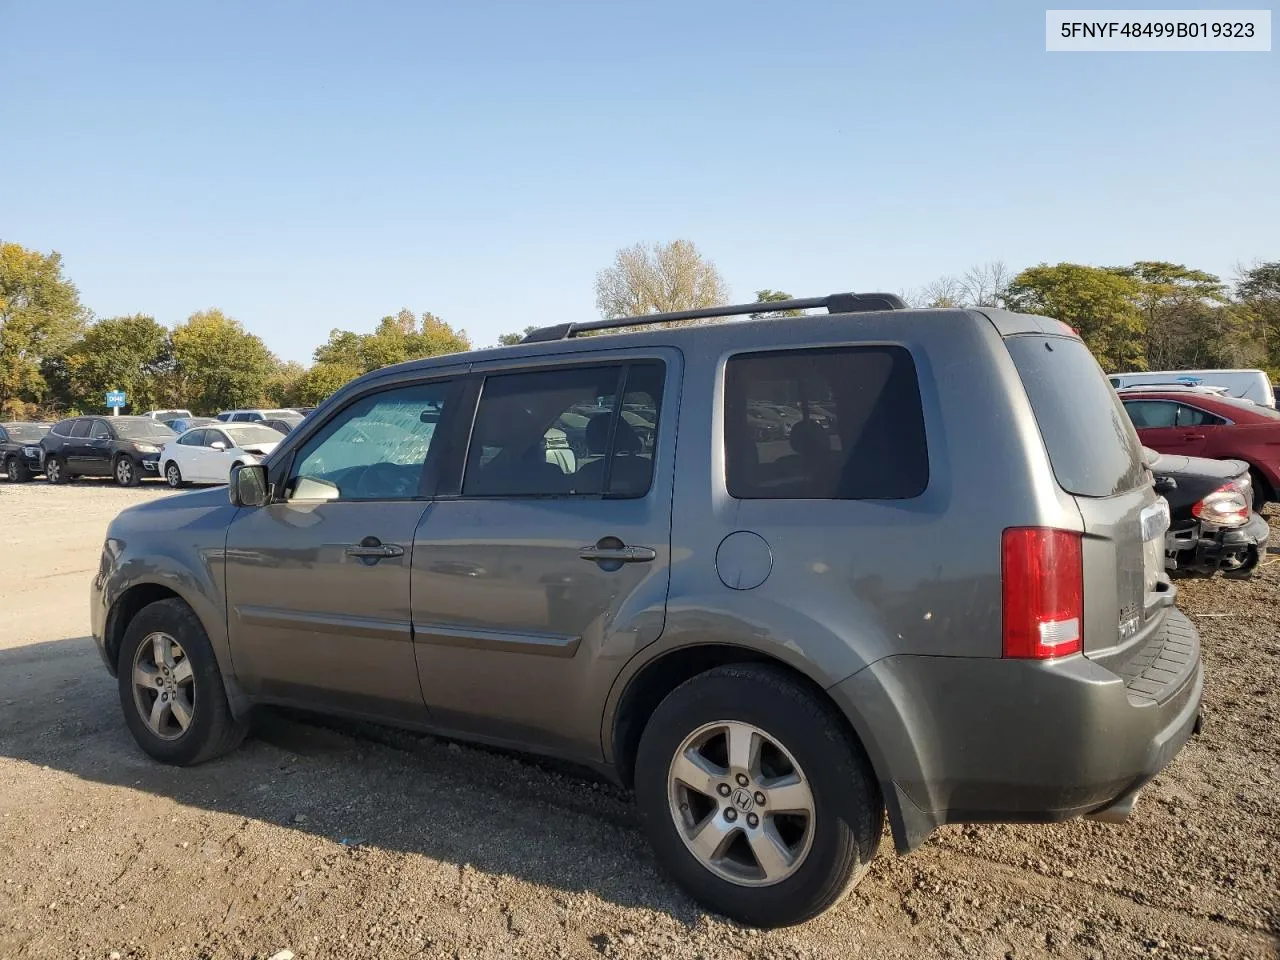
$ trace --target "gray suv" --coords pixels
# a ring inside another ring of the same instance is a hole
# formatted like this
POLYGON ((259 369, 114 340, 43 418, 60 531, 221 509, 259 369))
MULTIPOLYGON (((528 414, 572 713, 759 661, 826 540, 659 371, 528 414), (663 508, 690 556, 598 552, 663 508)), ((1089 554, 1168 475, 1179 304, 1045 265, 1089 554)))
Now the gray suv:
POLYGON ((287 705, 348 715, 587 763, 630 785, 660 863, 704 905, 762 927, 800 922, 835 904, 875 856, 886 812, 897 851, 912 851, 941 823, 1125 818, 1139 791, 1198 728, 1202 680, 1198 635, 1178 609, 1161 561, 1168 509, 1153 491, 1130 420, 1083 342, 1058 321, 994 310, 908 310, 893 296, 844 294, 768 305, 773 311, 826 308, 830 314, 683 326, 678 321, 759 311, 759 304, 536 330, 521 345, 410 362, 370 373, 344 387, 283 440, 265 464, 235 469, 229 490, 189 493, 129 508, 112 523, 92 592, 92 625, 133 735, 150 756, 177 765, 209 760, 238 744, 255 704, 287 705))

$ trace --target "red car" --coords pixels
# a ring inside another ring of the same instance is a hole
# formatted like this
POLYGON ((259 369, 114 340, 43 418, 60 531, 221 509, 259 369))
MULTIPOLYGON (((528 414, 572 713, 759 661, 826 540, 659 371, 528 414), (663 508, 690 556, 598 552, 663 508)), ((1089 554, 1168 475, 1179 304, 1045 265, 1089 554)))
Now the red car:
POLYGON ((1280 500, 1280 411, 1244 400, 1190 390, 1154 390, 1146 388, 1118 392, 1143 444, 1162 453, 1217 459, 1243 460, 1249 464, 1254 489, 1255 509, 1260 509, 1264 503, 1280 500))

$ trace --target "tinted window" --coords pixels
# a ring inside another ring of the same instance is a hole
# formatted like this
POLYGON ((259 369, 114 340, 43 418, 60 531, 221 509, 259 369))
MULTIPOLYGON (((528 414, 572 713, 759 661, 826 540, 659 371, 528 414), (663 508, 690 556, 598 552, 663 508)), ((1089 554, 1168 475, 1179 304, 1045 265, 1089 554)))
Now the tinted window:
POLYGON ((56 424, 52 427, 50 432, 55 435, 65 437, 70 436, 70 432, 76 421, 63 421, 56 424))
POLYGON ((1177 426, 1184 426, 1221 425, 1226 422, 1223 418, 1199 409, 1179 404, 1177 415, 1177 426))
POLYGON ((1084 496, 1110 496, 1133 488, 1144 481, 1136 433, 1118 398, 1084 343, 1074 339, 1028 335, 1006 338, 1005 343, 1016 366, 1035 415, 1058 484, 1069 493, 1084 496))
POLYGON ((113 425, 116 433, 122 439, 160 443, 173 439, 175 435, 173 431, 160 422, 146 419, 128 420, 122 418, 113 425))
POLYGON ((426 458, 436 447, 435 438, 451 392, 450 382, 434 382, 403 387, 363 397, 342 410, 305 444, 297 456, 288 489, 295 490, 300 479, 307 478, 334 492, 335 498, 347 500, 409 499, 419 495, 426 458))
POLYGON ((88 438, 91 427, 91 421, 87 420, 76 420, 69 435, 74 438, 88 438))
POLYGON ((98 421, 93 421, 90 434, 90 437, 94 439, 111 439, 111 434, 105 423, 98 421))
POLYGON ((493 375, 485 379, 470 443, 462 492, 467 496, 514 497, 597 495, 640 497, 648 493, 653 473, 653 455, 665 367, 659 362, 646 362, 627 365, 611 365, 493 375))
POLYGON ((1156 401, 1130 401, 1123 404, 1125 410, 1135 427, 1144 429, 1155 428, 1169 428, 1174 427, 1177 421, 1177 406, 1174 402, 1156 401))
POLYGON ((741 355, 730 359, 727 366, 725 424, 726 480, 730 495, 743 499, 904 499, 921 495, 928 482, 928 456, 916 370, 909 352, 900 346, 802 350, 741 355))
POLYGON ((227 449, 234 445, 224 430, 214 429, 210 429, 205 432, 203 445, 211 447, 215 443, 222 443, 227 449))
POLYGON ((201 430, 193 430, 184 434, 179 438, 178 443, 189 446, 203 446, 205 436, 207 431, 201 430))

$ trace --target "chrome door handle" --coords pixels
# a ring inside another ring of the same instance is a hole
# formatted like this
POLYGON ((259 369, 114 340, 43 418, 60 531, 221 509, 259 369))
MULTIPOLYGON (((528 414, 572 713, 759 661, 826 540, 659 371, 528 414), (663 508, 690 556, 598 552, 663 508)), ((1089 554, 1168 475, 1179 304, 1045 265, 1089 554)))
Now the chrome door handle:
POLYGON ((635 562, 649 562, 655 560, 657 555, 656 551, 652 548, 640 546, 602 547, 596 544, 579 549, 578 555, 581 559, 598 562, 630 563, 635 562))
POLYGON ((350 545, 345 548, 345 555, 370 564, 375 563, 379 560, 387 558, 401 557, 404 553, 404 548, 398 545, 390 544, 382 544, 376 537, 367 537, 357 545, 350 545))

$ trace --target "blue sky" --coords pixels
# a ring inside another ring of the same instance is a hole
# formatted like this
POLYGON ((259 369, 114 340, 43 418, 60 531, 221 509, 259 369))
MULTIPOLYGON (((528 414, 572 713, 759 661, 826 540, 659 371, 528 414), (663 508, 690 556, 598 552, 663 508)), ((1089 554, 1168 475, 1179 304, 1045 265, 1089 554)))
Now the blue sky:
POLYGON ((1237 261, 1280 258, 1280 54, 1049 54, 1044 51, 1044 7, 1027 4, 882 3, 354 3, 25 3, 0 1, 4 94, 0 101, 0 239, 61 253, 85 303, 101 316, 144 311, 171 325, 195 310, 217 305, 257 333, 284 359, 307 360, 332 327, 365 330, 402 306, 439 313, 485 346, 506 330, 595 316, 593 277, 623 245, 688 237, 716 262, 738 300, 765 286, 808 296, 846 289, 900 290, 996 257, 1016 268, 1044 260, 1107 263, 1166 258, 1229 275, 1237 261))

